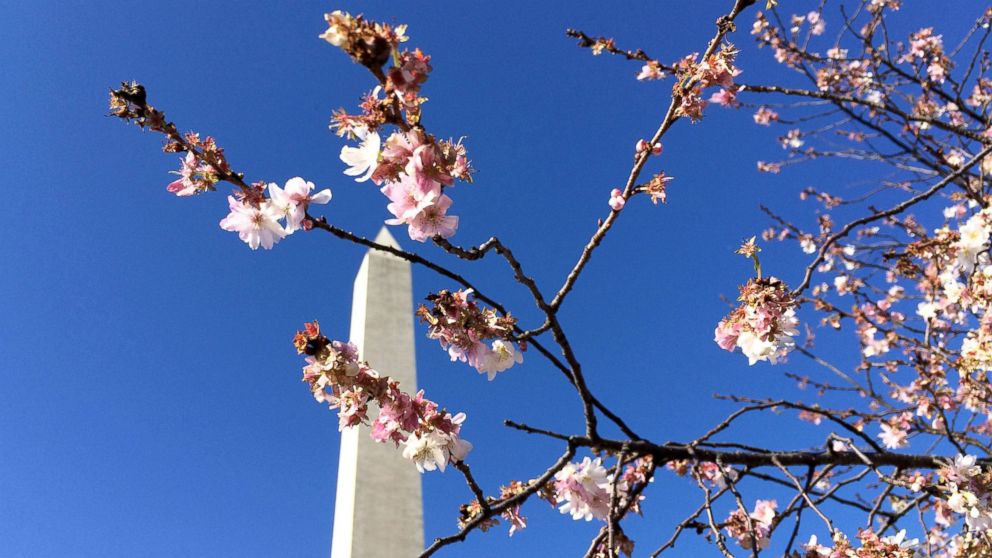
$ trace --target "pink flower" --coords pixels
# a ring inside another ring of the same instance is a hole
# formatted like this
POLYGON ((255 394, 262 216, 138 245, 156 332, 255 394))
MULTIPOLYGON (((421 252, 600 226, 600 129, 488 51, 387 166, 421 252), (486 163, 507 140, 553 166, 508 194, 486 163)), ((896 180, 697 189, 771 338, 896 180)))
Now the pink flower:
POLYGON ((908 445, 908 432, 909 424, 900 420, 895 420, 889 422, 880 424, 881 432, 879 436, 886 448, 893 449, 904 447, 908 445))
POLYGON ((271 249, 273 245, 286 236, 286 232, 278 222, 281 217, 278 210, 267 201, 263 202, 257 207, 239 202, 232 196, 228 196, 230 212, 220 223, 221 228, 228 231, 238 232, 241 240, 247 243, 252 250, 256 250, 260 245, 266 249, 271 249))
POLYGON ((201 192, 205 188, 204 184, 203 175, 209 171, 209 167, 200 164, 195 154, 190 150, 181 163, 181 169, 172 173, 177 174, 181 177, 167 186, 167 191, 178 196, 190 196, 201 192))
POLYGON ((772 121, 779 121, 779 115, 774 111, 763 106, 757 110, 753 116, 754 122, 760 125, 769 126, 772 121))
POLYGON ((715 331, 715 342, 723 349, 729 351, 733 351, 737 345, 737 341, 741 328, 741 324, 723 319, 718 325, 715 331))
POLYGON ((714 103, 724 107, 735 108, 740 107, 740 102, 736 100, 737 90, 732 87, 730 88, 721 88, 718 92, 713 94, 709 99, 709 103, 714 103))
POLYGON ((594 517, 605 520, 609 513, 610 494, 609 489, 611 485, 607 471, 602 465, 600 458, 593 460, 586 456, 581 463, 570 463, 556 473, 554 485, 556 500, 563 503, 560 508, 561 513, 571 514, 574 520, 583 519, 589 521, 594 517))
POLYGON ((620 211, 625 205, 626 200, 623 196, 621 190, 614 188, 611 192, 611 196, 609 200, 609 204, 611 208, 615 211, 620 211))
POLYGON ((523 354, 512 343, 498 339, 492 342, 492 348, 485 353, 481 360, 477 369, 480 374, 484 373, 488 375, 489 382, 495 378, 496 374, 504 371, 516 364, 522 363, 523 359, 523 354))
POLYGON ((435 202, 425 207, 412 219, 408 223, 408 231, 411 239, 423 242, 427 239, 436 236, 444 238, 449 238, 456 232, 458 224, 458 217, 445 215, 452 202, 451 198, 442 194, 435 202))
POLYGON ((636 79, 641 81, 650 80, 656 80, 663 79, 665 75, 657 61, 652 60, 643 65, 636 79))

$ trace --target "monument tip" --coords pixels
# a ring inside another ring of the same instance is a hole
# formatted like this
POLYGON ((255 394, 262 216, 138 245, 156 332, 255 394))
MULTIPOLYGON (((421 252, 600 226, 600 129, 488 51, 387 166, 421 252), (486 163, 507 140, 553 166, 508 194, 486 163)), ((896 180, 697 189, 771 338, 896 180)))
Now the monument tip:
POLYGON ((386 226, 383 226, 375 237, 374 241, 378 244, 389 246, 396 249, 401 249, 398 243, 386 226))

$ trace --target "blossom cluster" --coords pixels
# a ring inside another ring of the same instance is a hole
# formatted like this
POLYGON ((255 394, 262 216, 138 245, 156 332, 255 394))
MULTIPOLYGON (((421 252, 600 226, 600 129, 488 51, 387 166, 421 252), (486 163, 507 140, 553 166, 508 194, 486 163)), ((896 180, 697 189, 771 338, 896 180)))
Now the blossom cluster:
POLYGON ((339 157, 349 167, 343 172, 361 182, 372 180, 389 200, 387 208, 394 217, 385 222, 394 225, 405 224, 412 239, 422 242, 436 236, 449 239, 458 228, 458 217, 447 214, 453 200, 443 191, 457 180, 471 182, 472 169, 461 142, 437 140, 419 126, 423 104, 428 100, 420 93, 431 72, 430 57, 419 50, 399 51, 399 44, 407 40, 404 25, 392 27, 338 11, 326 15, 329 27, 321 37, 344 50, 356 61, 368 67, 381 83, 361 100, 361 114, 353 115, 341 110, 335 112, 331 126, 340 135, 359 140, 358 146, 343 146, 339 157), (383 140, 378 131, 389 124, 400 128, 383 140), (384 71, 385 64, 391 60, 393 64, 384 71))
POLYGON ((377 132, 360 128, 355 132, 362 141, 358 147, 343 146, 340 157, 350 167, 343 172, 361 182, 371 179, 389 200, 387 209, 395 217, 385 222, 392 225, 407 224, 410 238, 422 242, 435 236, 447 238, 454 234, 458 225, 458 217, 446 214, 453 201, 444 192, 445 187, 454 185, 455 179, 471 181, 471 169, 463 144, 450 141, 439 141, 417 128, 408 132, 396 131, 383 144, 377 132))
POLYGON ((936 523, 947 526, 953 523, 953 519, 946 513, 947 509, 963 516, 965 523, 971 531, 985 532, 992 528, 992 471, 983 471, 974 455, 959 455, 939 471, 943 483, 939 486, 946 496, 946 506, 937 506, 936 523))
POLYGON ((452 415, 439 407, 436 403, 425 398, 423 390, 414 395, 401 391, 398 382, 380 374, 359 358, 357 349, 353 344, 330 340, 320 333, 319 324, 315 321, 304 324, 304 331, 299 331, 294 338, 294 345, 299 353, 307 355, 302 377, 316 400, 338 410, 339 429, 365 424, 371 426, 371 438, 379 443, 392 442, 398 447, 403 444, 403 457, 412 461, 420 472, 445 469, 448 463, 461 462, 473 446, 459 437, 465 414, 452 415), (373 420, 368 413, 373 406, 380 410, 373 420))
POLYGON ((900 60, 902 62, 922 61, 927 64, 926 72, 930 80, 939 83, 944 83, 951 65, 950 59, 944 53, 943 49, 942 36, 933 34, 933 28, 929 27, 920 30, 910 35, 909 48, 900 60))
POLYGON ((734 83, 734 78, 742 72, 733 63, 738 52, 732 45, 724 44, 718 51, 699 63, 694 62, 696 55, 687 56, 675 66, 679 84, 688 84, 680 96, 677 115, 687 117, 694 122, 701 119, 703 111, 710 102, 726 107, 740 107, 737 97, 740 87, 734 83), (703 100, 702 95, 703 90, 714 87, 721 87, 707 100, 703 100))
MULTIPOLYGON (((691 54, 676 62, 673 67, 677 80, 675 87, 679 104, 677 115, 690 118, 694 122, 702 119, 703 111, 711 102, 722 106, 736 108, 741 105, 736 96, 742 88, 734 83, 734 78, 742 72, 733 64, 738 51, 731 44, 723 44, 719 50, 697 63, 698 52, 691 54), (702 96, 704 89, 720 87, 705 101, 702 96)), ((661 64, 655 60, 648 60, 642 67, 636 78, 641 81, 658 80, 666 77, 661 64)))
POLYGON ((724 528, 730 537, 735 539, 740 546, 747 549, 752 549, 755 545, 759 549, 766 549, 770 542, 770 533, 776 516, 777 502, 773 500, 760 500, 756 501, 754 510, 749 514, 740 508, 733 510, 724 523, 724 528))
POLYGON ((219 222, 222 229, 238 233, 241 240, 247 243, 253 251, 260 246, 269 249, 283 238, 302 228, 306 228, 309 224, 304 222, 307 208, 311 203, 324 204, 329 202, 332 195, 328 188, 313 194, 314 184, 299 177, 295 177, 287 181, 285 187, 281 188, 275 183, 268 184, 269 198, 264 197, 264 185, 254 185, 245 196, 241 191, 228 197, 230 213, 219 222), (285 220, 285 225, 281 224, 280 220, 285 220))
MULTIPOLYGON (((590 522, 594 517, 604 521, 608 519, 610 511, 612 479, 599 457, 593 460, 586 456, 581 462, 568 464, 554 475, 554 493, 556 502, 560 503, 560 511, 564 514, 570 514, 574 520, 583 519, 590 522)), ((618 491, 626 491, 626 480, 621 477, 618 491)))
POLYGON ((747 284, 740 287, 739 306, 719 323, 715 331, 715 341, 722 348, 730 352, 739 347, 752 365, 759 361, 767 360, 774 364, 787 355, 795 346, 794 336, 798 335, 798 320, 795 315, 796 302, 785 285, 775 277, 750 279, 747 284))
POLYGON ((640 504, 644 497, 640 495, 634 496, 643 486, 652 481, 653 464, 650 456, 638 458, 627 464, 619 476, 612 474, 603 466, 601 458, 592 459, 586 456, 582 461, 568 463, 555 474, 554 478, 539 495, 562 513, 571 515, 574 520, 590 521, 595 518, 605 521, 609 519, 611 499, 616 491, 616 507, 614 511, 626 509, 635 513, 641 513, 640 504))
POLYGON ((448 291, 443 290, 426 297, 432 306, 420 305, 416 313, 428 326, 428 337, 439 341, 442 347, 447 350, 452 361, 458 360, 467 363, 481 373, 487 374, 490 381, 499 373, 523 361, 522 347, 517 347, 511 339, 516 319, 509 315, 500 315, 494 309, 481 307, 476 301, 470 300, 471 290, 448 291))
POLYGON ((859 547, 855 548, 847 536, 838 531, 833 534, 833 548, 819 544, 818 538, 814 535, 803 546, 805 551, 804 558, 839 558, 846 557, 869 558, 915 558, 918 554, 919 539, 906 539, 906 530, 904 529, 894 535, 881 537, 870 529, 861 529, 858 534, 859 547))

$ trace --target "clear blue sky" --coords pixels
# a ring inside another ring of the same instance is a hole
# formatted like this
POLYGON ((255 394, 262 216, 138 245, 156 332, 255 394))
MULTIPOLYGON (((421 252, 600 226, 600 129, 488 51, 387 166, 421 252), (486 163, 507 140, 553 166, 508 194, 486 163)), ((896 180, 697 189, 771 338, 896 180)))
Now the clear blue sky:
MULTIPOLYGON (((331 223, 372 236, 387 216, 384 199, 369 183, 357 184, 341 174, 340 141, 326 127, 332 109, 348 107, 372 86, 370 75, 320 39, 324 12, 339 8, 409 25, 410 45, 433 55, 425 119, 434 134, 466 138, 477 182, 454 189, 452 213, 462 217, 457 242, 475 245, 494 233, 504 240, 546 291, 557 288, 629 170, 633 144, 656 129, 671 82, 636 83, 638 65, 579 49, 562 33, 567 26, 616 37, 623 46, 640 47, 668 62, 705 46, 716 18, 731 2, 630 3, 606 9, 602 2, 432 3, 215 2, 63 3, 0 1, 2 162, 6 184, 0 262, 0 556, 326 556, 330 545, 338 439, 336 416, 310 399, 290 337, 303 321, 317 318, 331 337, 347 336, 351 282, 364 252, 320 233, 296 234, 271 251, 254 253, 216 223, 227 213, 222 194, 179 200, 164 191, 179 157, 160 153, 161 138, 105 116, 108 88, 127 78, 146 84, 152 102, 181 127, 213 135, 248 179, 280 182, 298 174, 335 193, 325 212, 331 223)), ((658 442, 695 436, 731 410, 710 394, 734 391, 758 396, 792 392, 780 372, 812 372, 811 364, 797 359, 778 369, 723 352, 712 341, 714 328, 750 267, 731 250, 768 224, 756 206, 761 200, 810 225, 812 208, 798 205, 798 191, 809 184, 839 191, 863 168, 821 164, 796 167, 776 176, 757 174, 754 160, 780 158, 776 131, 753 126, 748 112, 711 111, 701 124, 679 123, 665 139, 665 155, 649 164, 674 176, 667 207, 636 198, 589 267, 561 315, 595 392, 658 442)), ((485 489, 537 475, 559 452, 558 445, 525 437, 500 426, 505 417, 559 430, 581 428, 580 408, 560 375, 532 352, 522 366, 490 383, 465 365, 454 365, 420 329, 417 348, 420 382, 431 398, 469 415, 462 434, 476 445, 470 461, 485 489)), ((574 555, 584 550, 597 525, 579 524, 536 501, 524 508, 533 528, 507 540, 504 525, 443 556, 574 555)), ((641 551, 656 547, 696 499, 687 481, 662 473, 648 494, 644 520, 630 522, 641 551)), ((454 532, 458 504, 471 498, 459 475, 424 475, 427 539, 454 532)), ((534 326, 537 313, 506 269, 494 262, 452 264, 534 326)), ((767 82, 784 72, 750 44, 748 16, 734 40, 744 49, 738 61, 748 81, 767 82)), ((794 282, 807 257, 793 244, 766 248, 765 269, 794 282)), ((793 442, 801 432, 813 445, 827 433, 783 418, 777 431, 756 420, 769 446, 793 442)), ((976 3, 945 4, 931 17, 966 22, 977 13, 976 3)), ((414 297, 454 285, 417 268, 414 297)), ((401 238, 402 245, 440 258, 439 250, 401 238)), ((857 350, 849 337, 840 348, 857 350)))

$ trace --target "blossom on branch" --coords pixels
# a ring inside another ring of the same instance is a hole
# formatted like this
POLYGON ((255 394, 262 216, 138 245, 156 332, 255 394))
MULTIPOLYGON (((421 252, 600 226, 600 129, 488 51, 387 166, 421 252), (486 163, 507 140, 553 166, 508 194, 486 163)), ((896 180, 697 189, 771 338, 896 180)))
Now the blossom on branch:
POLYGON ((774 364, 787 355, 795 346, 794 336, 798 335, 798 320, 795 315, 796 303, 784 284, 776 278, 770 277, 762 279, 753 279, 740 288, 739 300, 742 304, 719 323, 715 332, 715 341, 723 349, 729 351, 740 348, 752 365, 759 361, 767 360, 774 364))
POLYGON ((499 373, 523 361, 522 349, 514 346, 511 336, 517 319, 509 315, 499 315, 492 309, 480 307, 475 301, 469 300, 471 290, 454 292, 443 290, 426 298, 432 305, 432 309, 423 304, 416 311, 421 320, 429 325, 428 337, 439 341, 442 347, 448 351, 452 361, 459 360, 475 368, 481 373, 487 373, 490 381, 499 373), (491 346, 485 342, 493 339, 491 346))
POLYGON ((268 201, 264 201, 256 205, 239 201, 233 196, 228 196, 230 212, 220 223, 221 228, 225 230, 238 233, 241 240, 248 244, 251 249, 255 250, 260 246, 266 249, 270 249, 288 233, 278 221, 283 216, 278 208, 268 201))
POLYGON ((315 399, 338 411, 340 429, 371 423, 371 437, 378 443, 392 442, 398 447, 403 444, 403 457, 412 461, 420 472, 439 470, 443 472, 448 464, 462 461, 473 446, 460 437, 461 426, 465 419, 463 412, 454 415, 438 409, 438 404, 425 398, 423 390, 412 396, 401 390, 398 382, 380 374, 365 362, 359 360, 357 348, 353 344, 330 340, 321 333, 317 322, 305 323, 303 331, 297 332, 293 342, 299 353, 307 355, 302 380, 307 383, 315 399), (378 416, 372 421, 368 415, 373 403, 380 409, 378 416))

